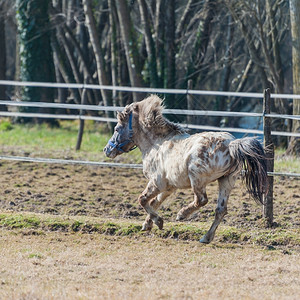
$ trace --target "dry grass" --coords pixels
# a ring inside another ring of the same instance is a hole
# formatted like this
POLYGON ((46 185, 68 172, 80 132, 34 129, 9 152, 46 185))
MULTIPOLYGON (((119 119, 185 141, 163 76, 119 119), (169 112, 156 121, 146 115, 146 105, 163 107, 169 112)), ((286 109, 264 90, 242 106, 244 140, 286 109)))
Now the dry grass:
POLYGON ((299 273, 300 253, 286 255, 280 251, 272 251, 260 249, 252 246, 225 245, 217 243, 207 246, 191 241, 178 241, 147 237, 139 237, 134 239, 126 237, 114 237, 95 234, 90 235, 74 234, 50 233, 39 235, 31 235, 25 231, 2 231, 0 242, 0 299, 7 299, 297 299, 300 293, 300 282, 299 273))

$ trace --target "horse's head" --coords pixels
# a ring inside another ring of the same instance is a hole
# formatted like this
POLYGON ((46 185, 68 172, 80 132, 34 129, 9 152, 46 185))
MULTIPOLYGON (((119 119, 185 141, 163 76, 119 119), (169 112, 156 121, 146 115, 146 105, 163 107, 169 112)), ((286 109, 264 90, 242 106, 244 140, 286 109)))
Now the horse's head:
POLYGON ((133 140, 133 131, 132 127, 133 117, 132 105, 128 105, 130 106, 126 106, 123 112, 117 114, 118 122, 114 129, 114 132, 111 138, 108 142, 104 149, 105 155, 110 158, 114 158, 118 155, 128 152, 136 148, 135 142, 133 140))

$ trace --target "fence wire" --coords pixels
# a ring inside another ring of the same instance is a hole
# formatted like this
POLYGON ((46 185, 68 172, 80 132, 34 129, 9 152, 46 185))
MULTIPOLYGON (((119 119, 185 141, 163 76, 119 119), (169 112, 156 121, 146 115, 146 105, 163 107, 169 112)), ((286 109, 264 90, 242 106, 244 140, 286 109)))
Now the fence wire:
MULTIPOLYGON (((41 82, 27 82, 0 80, 0 85, 41 87, 78 89, 91 89, 136 92, 148 93, 194 95, 221 96, 233 97, 254 98, 263 99, 263 93, 245 93, 210 91, 183 89, 162 89, 146 88, 124 87, 100 85, 82 84, 49 83, 41 82)), ((263 117, 287 119, 296 120, 300 120, 300 115, 294 115, 267 114, 259 113, 234 112, 220 111, 194 110, 172 109, 166 109, 162 112, 166 114, 198 116, 245 117, 263 117)), ((74 164, 104 167, 127 168, 142 169, 142 164, 130 164, 86 161, 57 159, 24 157, 18 156, 5 156, 1 155, 0 160, 4 160, 28 162, 42 163, 65 164, 74 164)), ((0 100, 0 105, 13 106, 59 108, 96 111, 121 111, 124 107, 101 106, 70 104, 14 101, 0 100)), ((105 122, 117 122, 116 118, 99 117, 80 115, 46 114, 38 113, 5 112, 0 112, 0 116, 9 117, 51 118, 62 119, 73 119, 91 120, 105 122)), ((207 126, 188 124, 182 124, 183 126, 193 129, 210 130, 225 131, 241 133, 263 134, 262 130, 236 128, 221 128, 213 126, 207 126)), ((300 95, 286 94, 271 94, 271 98, 278 99, 300 99, 300 95)), ((269 172, 268 176, 279 176, 300 177, 300 174, 294 173, 269 172)), ((281 132, 273 131, 272 135, 300 137, 300 133, 281 132)))

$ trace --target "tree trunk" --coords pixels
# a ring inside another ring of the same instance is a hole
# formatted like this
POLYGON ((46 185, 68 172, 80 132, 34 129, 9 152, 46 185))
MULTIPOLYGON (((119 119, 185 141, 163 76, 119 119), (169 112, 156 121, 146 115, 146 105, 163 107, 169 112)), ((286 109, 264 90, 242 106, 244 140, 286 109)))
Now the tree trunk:
POLYGON ((250 32, 250 31, 237 14, 234 9, 231 5, 229 1, 228 0, 227 5, 228 7, 232 16, 235 21, 239 26, 241 32, 245 40, 251 59, 256 65, 256 66, 261 77, 263 87, 266 88, 272 88, 272 86, 268 80, 267 75, 264 68, 262 67, 258 49, 255 45, 253 38, 250 32))
POLYGON ((275 68, 278 78, 278 82, 280 87, 278 91, 279 93, 283 93, 284 91, 284 78, 282 62, 280 54, 280 52, 279 37, 277 28, 276 23, 275 13, 273 8, 272 5, 273 4, 271 0, 266 0, 266 8, 269 19, 270 27, 271 31, 269 32, 271 33, 272 47, 274 60, 274 64, 275 68))
MULTIPOLYGON (((95 20, 92 12, 91 1, 89 0, 83 0, 83 4, 85 13, 86 21, 86 25, 88 29, 96 61, 98 78, 100 85, 109 85, 109 81, 106 74, 105 69, 105 65, 101 46, 100 42, 96 28, 95 20)), ((111 106, 112 104, 111 93, 105 90, 101 89, 101 93, 103 101, 105 106, 111 106)), ((113 123, 108 123, 111 131, 113 131, 113 123)), ((112 112, 108 112, 107 115, 109 117, 113 117, 112 112)))
POLYGON ((193 7, 195 4, 196 0, 189 0, 183 13, 177 26, 176 31, 176 40, 178 41, 180 38, 184 33, 184 27, 187 26, 188 23, 193 13, 193 7))
MULTIPOLYGON (((5 80, 6 78, 6 52, 5 25, 4 2, 0 2, 0 39, 1 43, 0 52, 0 80, 5 80)), ((0 85, 0 100, 7 100, 6 93, 6 89, 4 85, 0 85)), ((7 110, 5 105, 0 105, 0 111, 2 111, 7 110)))
POLYGON ((196 70, 197 69, 201 68, 202 64, 204 60, 208 45, 210 36, 211 28, 211 23, 213 19, 216 4, 214 0, 206 0, 203 7, 204 15, 200 20, 197 31, 197 36, 193 48, 192 56, 188 64, 187 73, 187 79, 193 79, 194 84, 200 82, 205 75, 206 74, 200 74, 197 79, 196 70))
MULTIPOLYGON (((300 0, 290 0, 290 12, 291 24, 292 46, 292 52, 293 74, 293 94, 300 94, 300 38, 299 40, 300 32, 300 0)), ((292 137, 290 141, 289 146, 287 152, 289 154, 294 154, 299 156, 300 152, 300 137, 292 137)), ((300 115, 300 99, 293 99, 293 115, 300 115)), ((293 126, 292 131, 295 133, 300 133, 300 121, 296 120, 293 120, 293 126)))
POLYGON ((156 46, 155 44, 156 52, 157 63, 158 77, 158 87, 163 87, 164 83, 165 61, 165 51, 164 47, 165 31, 165 20, 164 16, 165 8, 165 4, 166 0, 158 0, 156 4, 156 13, 155 26, 156 46))
MULTIPOLYGON (((117 34, 116 30, 115 13, 115 8, 113 0, 109 0, 108 2, 109 12, 110 34, 110 39, 111 47, 110 45, 111 51, 111 73, 112 83, 113 87, 118 85, 117 78, 117 34)), ((114 106, 116 106, 119 104, 117 100, 117 91, 113 90, 115 91, 112 91, 112 97, 114 106)))
MULTIPOLYGON (((70 63, 76 82, 77 83, 81 83, 83 80, 83 78, 78 67, 77 61, 75 57, 74 58, 74 53, 73 49, 67 39, 65 35, 65 31, 64 31, 60 28, 59 27, 57 31, 64 48, 64 49, 67 55, 69 63, 70 63)), ((81 94, 81 91, 78 92, 81 94)))
MULTIPOLYGON (((280 53, 279 45, 278 41, 277 32, 276 22, 272 5, 271 0, 266 0, 266 8, 268 16, 271 29, 271 41, 272 39, 271 47, 274 51, 270 51, 270 47, 268 47, 267 42, 267 37, 264 33, 264 28, 262 22, 258 21, 258 25, 261 39, 261 43, 265 61, 268 66, 271 75, 275 84, 276 91, 280 93, 284 93, 284 82, 282 74, 282 69, 280 53)), ((287 102, 283 99, 276 99, 275 104, 281 114, 289 114, 289 106, 287 102)), ((262 6, 258 5, 258 11, 259 15, 262 15, 261 7, 262 6)))
POLYGON ((142 21, 144 29, 145 39, 147 52, 148 68, 150 76, 150 87, 158 87, 158 83, 157 68, 156 60, 155 47, 150 26, 150 22, 149 17, 147 10, 147 5, 145 0, 138 0, 140 11, 142 21))
MULTIPOLYGON (((227 18, 228 18, 227 30, 226 43, 226 50, 224 56, 223 70, 221 74, 221 79, 219 91, 228 91, 229 87, 229 79, 231 71, 231 63, 232 43, 233 33, 232 18, 230 14, 227 18)), ((217 98, 216 96, 216 109, 217 111, 221 111, 226 110, 227 107, 226 98, 228 103, 228 101, 227 97, 222 96, 218 96, 217 98)), ((215 117, 215 123, 216 127, 221 125, 220 123, 222 119, 222 117, 215 117)))
MULTIPOLYGON (((20 58, 21 62, 20 69, 20 76, 22 81, 29 81, 52 82, 55 80, 53 60, 50 44, 50 25, 48 8, 49 10, 50 0, 38 0, 34 1, 28 0, 16 0, 17 12, 17 18, 19 35, 20 51, 20 58)), ((54 98, 54 90, 50 88, 45 88, 27 87, 23 89, 22 96, 22 100, 37 102, 35 101, 53 102, 54 98)), ((45 113, 49 113, 53 110, 46 108, 38 110, 45 113)), ((23 108, 22 111, 38 111, 37 109, 29 108, 23 108)), ((47 122, 55 123, 54 119, 47 122)), ((27 119, 23 121, 29 121, 27 119)))
MULTIPOLYGON (((64 49, 64 47, 60 47, 56 35, 53 34, 51 40, 51 44, 53 49, 55 60, 57 60, 57 66, 61 75, 62 75, 64 82, 69 83, 74 83, 75 81, 71 68, 69 68, 68 64, 68 60, 61 49, 64 49)), ((80 103, 80 95, 78 89, 70 89, 71 95, 72 93, 73 98, 76 103, 80 103)))
MULTIPOLYGON (((120 0, 116 2, 117 6, 117 10, 120 24, 121 34, 125 50, 126 58, 129 74, 131 85, 135 87, 141 87, 142 85, 141 71, 138 59, 138 53, 136 45, 136 40, 132 36, 133 32, 129 9, 126 0, 120 0)), ((142 94, 133 92, 133 98, 135 102, 142 98, 142 94)))
MULTIPOLYGON (((165 8, 166 15, 165 16, 166 20, 165 39, 165 45, 166 61, 165 68, 164 83, 164 87, 171 89, 175 87, 176 70, 175 63, 175 1, 171 0, 167 0, 165 8)), ((165 103, 167 107, 175 108, 174 103, 175 105, 174 95, 167 94, 165 98, 165 103)))

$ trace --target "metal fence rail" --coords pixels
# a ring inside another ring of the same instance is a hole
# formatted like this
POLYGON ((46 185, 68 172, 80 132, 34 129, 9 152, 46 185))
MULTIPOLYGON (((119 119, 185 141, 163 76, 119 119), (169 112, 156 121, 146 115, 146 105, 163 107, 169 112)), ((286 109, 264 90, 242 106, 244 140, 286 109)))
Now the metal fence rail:
MULTIPOLYGON (((108 90, 115 91, 136 92, 147 93, 170 94, 180 94, 182 95, 186 94, 195 95, 218 96, 236 97, 253 98, 263 98, 263 93, 237 92, 215 91, 196 90, 184 89, 172 89, 154 88, 140 87, 116 86, 104 85, 82 84, 78 84, 43 82, 27 82, 4 80, 0 80, 0 85, 20 86, 41 87, 59 88, 80 89, 85 89, 108 90)), ((270 96, 274 99, 300 99, 300 95, 288 94, 276 94, 274 93, 270 96)))
MULTIPOLYGON (((40 163, 60 164, 77 165, 84 165, 104 167, 115 168, 143 169, 143 164, 131 164, 119 163, 99 162, 91 161, 73 160, 59 159, 55 159, 36 157, 9 156, 1 155, 0 156, 0 160, 15 161, 25 162, 40 163)), ((268 172, 269 177, 270 176, 279 176, 296 177, 300 177, 300 173, 296 173, 276 172, 268 172)))
MULTIPOLYGON (((256 113, 244 112, 237 112, 219 111, 197 110, 175 109, 164 109, 163 114, 185 115, 198 116, 203 116, 242 117, 261 117, 266 116, 266 117, 286 119, 300 120, 300 115, 293 115, 271 114, 256 113)), ((29 107, 52 108, 58 108, 83 110, 92 111, 122 111, 125 107, 117 106, 100 106, 92 105, 70 104, 55 103, 39 102, 32 102, 17 100, 16 101, 0 100, 0 105, 12 106, 23 107, 29 107)))
POLYGON ((125 168, 138 169, 142 169, 142 164, 134 164, 116 163, 102 162, 88 161, 76 160, 56 159, 31 157, 11 156, 0 155, 0 160, 15 161, 27 162, 40 163, 62 164, 77 165, 87 165, 91 166, 108 167, 125 168))
MULTIPOLYGON (((134 92, 169 94, 176 94, 236 97, 252 98, 263 99, 263 93, 244 93, 194 90, 184 89, 162 89, 146 88, 124 87, 99 85, 83 84, 48 83, 42 82, 27 82, 0 80, 0 85, 41 87, 78 89, 90 89, 134 92)), ((198 116, 257 117, 279 118, 283 119, 300 120, 300 115, 289 115, 254 113, 240 112, 214 111, 194 110, 172 109, 165 109, 162 113, 167 114, 198 116)), ((124 107, 103 106, 71 104, 15 101, 0 100, 0 105, 24 107, 57 108, 80 110, 101 111, 122 111, 124 107)), ((36 162, 66 164, 75 164, 101 166, 105 167, 142 168, 141 164, 125 164, 119 163, 97 162, 57 159, 24 157, 16 156, 0 156, 1 160, 9 160, 29 162, 36 162)), ((81 115, 54 114, 15 112, 0 112, 0 116, 9 117, 20 117, 43 118, 92 120, 106 122, 117 122, 117 119, 104 117, 81 115)), ((221 128, 213 126, 209 126, 189 124, 182 124, 184 127, 194 129, 220 131, 226 131, 240 133, 248 133, 260 135, 264 133, 262 130, 237 128, 221 128)), ((286 94, 272 94, 271 98, 290 99, 300 99, 300 95, 286 94)), ((271 135, 300 137, 300 133, 271 131, 271 135)), ((269 172, 268 174, 274 176, 281 176, 300 177, 300 174, 290 173, 269 172)))
MULTIPOLYGON (((236 112, 218 111, 190 110, 176 109, 164 109, 163 114, 185 115, 200 116, 245 117, 264 117, 288 119, 300 120, 300 116, 296 115, 265 114, 261 113, 236 112)), ((29 107, 52 108, 57 108, 100 111, 122 111, 125 107, 102 106, 90 105, 67 104, 40 102, 28 102, 0 100, 0 105, 4 105, 20 107, 29 107)), ((63 119, 76 120, 80 119, 83 120, 91 120, 103 122, 112 122, 116 123, 118 119, 104 117, 80 115, 53 114, 35 113, 11 112, 0 112, 0 116, 9 117, 18 117, 41 118, 63 119)), ((185 128, 202 130, 223 131, 234 132, 238 133, 263 134, 262 130, 225 127, 221 127, 189 124, 182 124, 185 128)), ((275 136, 279 136, 300 137, 300 133, 285 132, 277 131, 272 131, 271 134, 275 136)))

